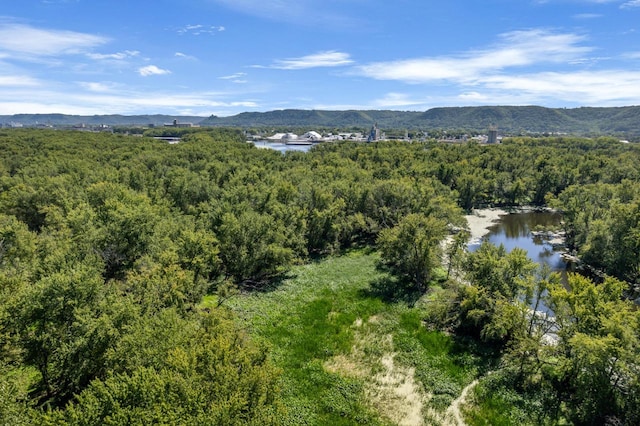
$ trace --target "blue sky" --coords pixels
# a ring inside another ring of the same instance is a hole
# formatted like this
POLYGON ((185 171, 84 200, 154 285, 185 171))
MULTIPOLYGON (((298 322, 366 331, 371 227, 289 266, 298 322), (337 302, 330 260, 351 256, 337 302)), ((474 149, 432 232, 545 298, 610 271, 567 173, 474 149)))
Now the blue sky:
POLYGON ((387 0, 4 0, 0 15, 0 114, 33 113, 102 114, 130 114, 231 115, 246 111, 265 111, 289 108, 316 109, 386 109, 420 111, 439 106, 508 105, 538 105, 553 107, 640 105, 640 0, 491 0, 479 1, 387 0))

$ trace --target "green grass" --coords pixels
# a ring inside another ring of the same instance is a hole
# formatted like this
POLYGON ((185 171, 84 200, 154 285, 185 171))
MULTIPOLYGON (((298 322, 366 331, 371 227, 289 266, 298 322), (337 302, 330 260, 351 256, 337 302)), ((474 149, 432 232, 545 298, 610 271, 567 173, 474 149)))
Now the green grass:
MULTIPOLYGON (((450 336, 424 328, 419 308, 412 308, 403 303, 386 303, 371 291, 371 284, 389 277, 376 269, 377 255, 356 251, 340 257, 334 257, 294 268, 287 279, 270 291, 238 295, 227 302, 227 306, 234 310, 253 338, 269 346, 272 360, 282 371, 282 391, 287 414, 284 424, 338 425, 387 424, 378 414, 366 398, 367 379, 379 369, 381 357, 391 350, 395 353, 395 363, 415 369, 415 379, 423 387, 423 391, 434 395, 432 400, 436 409, 442 411, 458 396, 462 388, 476 377, 481 361, 475 356, 463 350, 450 336), (368 373, 363 375, 339 374, 328 370, 324 365, 337 355, 353 356, 353 347, 358 345, 357 363, 368 373)), ((210 303, 215 299, 209 298, 202 303, 210 303)))
POLYGON ((473 391, 473 398, 475 402, 472 408, 466 411, 466 418, 468 426, 505 426, 514 425, 529 426, 551 424, 558 425, 565 424, 564 420, 554 421, 544 416, 544 403, 541 399, 542 395, 532 389, 531 392, 518 393, 513 387, 512 377, 508 371, 500 370, 483 378, 473 391))

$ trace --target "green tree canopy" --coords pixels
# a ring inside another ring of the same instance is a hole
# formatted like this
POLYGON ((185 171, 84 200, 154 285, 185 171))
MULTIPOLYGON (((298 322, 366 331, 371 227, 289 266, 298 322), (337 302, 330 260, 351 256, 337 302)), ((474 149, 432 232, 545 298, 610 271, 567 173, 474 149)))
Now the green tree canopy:
POLYGON ((439 219, 418 214, 410 214, 399 220, 397 226, 383 230, 380 234, 377 242, 381 257, 381 265, 396 275, 408 285, 424 291, 432 277, 434 268, 439 264, 440 254, 440 242, 446 234, 446 223, 439 219))

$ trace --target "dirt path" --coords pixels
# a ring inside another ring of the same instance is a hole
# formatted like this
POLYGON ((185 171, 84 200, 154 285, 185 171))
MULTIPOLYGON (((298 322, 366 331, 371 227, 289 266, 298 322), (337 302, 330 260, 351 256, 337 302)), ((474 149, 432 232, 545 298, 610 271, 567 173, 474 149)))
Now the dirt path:
POLYGON ((353 377, 357 377, 366 380, 365 395, 372 407, 383 417, 397 425, 404 426, 424 426, 423 410, 432 397, 424 393, 421 386, 415 379, 415 369, 400 365, 395 359, 396 355, 393 351, 393 337, 389 335, 381 336, 371 330, 370 326, 375 324, 378 320, 376 316, 370 318, 365 325, 361 319, 356 320, 353 326, 355 333, 355 343, 350 353, 336 356, 326 362, 324 366, 328 371, 353 377), (382 349, 380 358, 367 356, 365 349, 372 341, 376 342, 377 349, 382 349))
POLYGON ((447 426, 465 426, 462 410, 467 401, 469 393, 478 382, 474 381, 464 388, 457 399, 452 402, 445 412, 440 412, 429 406, 432 395, 425 392, 415 378, 415 369, 401 365, 395 359, 396 354, 393 350, 393 339, 391 335, 380 336, 365 326, 377 323, 377 317, 371 317, 366 324, 359 318, 352 324, 355 332, 355 343, 350 353, 335 356, 325 362, 324 367, 329 371, 350 377, 355 377, 365 380, 365 395, 372 407, 383 417, 397 425, 408 426, 438 425, 447 426), (381 351, 380 358, 376 357, 371 358, 366 355, 365 347, 373 340, 381 351))
POLYGON ((374 376, 367 393, 369 397, 381 413, 399 426, 420 426, 424 424, 422 414, 425 400, 429 398, 421 392, 420 387, 414 380, 414 369, 402 367, 396 364, 394 360, 394 354, 387 354, 381 360, 383 371, 374 376))
POLYGON ((464 421, 461 409, 466 402, 469 392, 478 384, 478 380, 475 380, 472 382, 463 389, 459 397, 452 402, 450 406, 446 410, 443 422, 443 426, 465 426, 466 424, 464 421))

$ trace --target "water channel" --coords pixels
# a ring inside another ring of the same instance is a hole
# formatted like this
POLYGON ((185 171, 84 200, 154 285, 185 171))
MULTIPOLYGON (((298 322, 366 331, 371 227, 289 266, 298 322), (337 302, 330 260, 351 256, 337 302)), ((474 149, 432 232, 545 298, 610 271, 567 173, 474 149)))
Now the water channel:
POLYGON ((274 142, 262 140, 263 141, 257 141, 251 142, 258 148, 264 148, 269 149, 276 150, 283 153, 289 151, 308 152, 313 145, 305 145, 287 144, 278 142, 274 142))
MULTIPOLYGON (((549 241, 531 233, 541 227, 546 229, 558 227, 561 220, 561 215, 554 212, 539 212, 523 212, 508 214, 500 217, 491 227, 487 228, 488 233, 479 241, 473 241, 468 247, 470 251, 475 251, 480 247, 481 241, 488 241, 497 246, 502 244, 508 252, 517 247, 526 250, 529 258, 540 265, 548 265, 552 271, 561 273, 562 281, 566 284, 567 272, 571 270, 572 266, 563 260, 560 254, 562 249, 555 249, 549 241)), ((538 309, 549 312, 548 308, 544 304, 538 309)))
MULTIPOLYGON (((546 229, 557 227, 561 220, 561 215, 554 212, 539 212, 525 212, 508 214, 503 216, 488 229, 488 233, 481 240, 488 241, 497 246, 501 244, 509 251, 517 247, 527 251, 529 258, 541 265, 546 264, 554 271, 561 272, 566 272, 568 265, 560 256, 560 250, 555 250, 550 243, 542 237, 533 235, 532 231, 542 227, 546 229)), ((480 246, 480 242, 476 242, 469 245, 469 250, 474 251, 480 246)))

